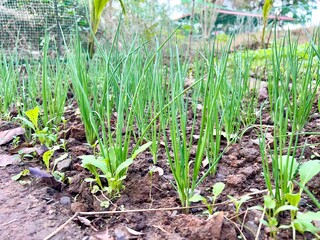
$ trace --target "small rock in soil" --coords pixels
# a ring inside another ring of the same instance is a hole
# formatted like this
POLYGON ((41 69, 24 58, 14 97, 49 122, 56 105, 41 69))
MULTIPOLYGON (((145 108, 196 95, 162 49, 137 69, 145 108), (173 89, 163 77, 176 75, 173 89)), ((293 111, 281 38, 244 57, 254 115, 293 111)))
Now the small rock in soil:
POLYGON ((181 215, 177 216, 177 218, 173 223, 173 225, 176 225, 176 231, 180 232, 182 236, 188 239, 201 239, 206 240, 206 239, 210 240, 221 239, 221 234, 222 226, 224 218, 223 216, 223 212, 220 212, 217 216, 211 217, 208 221, 204 220, 192 215, 181 215))
POLYGON ((71 209, 73 213, 80 212, 86 212, 88 209, 86 205, 86 204, 78 202, 73 203, 71 205, 71 209))
POLYGON ((233 154, 231 153, 236 153, 237 155, 238 149, 238 145, 232 144, 234 145, 229 146, 226 150, 225 154, 228 155, 233 154))
POLYGON ((81 142, 73 138, 69 138, 67 142, 67 146, 66 146, 68 149, 74 146, 77 146, 83 144, 81 142))
POLYGON ((261 88, 259 92, 259 101, 262 101, 268 98, 268 92, 266 88, 261 88))
POLYGON ((91 152, 89 148, 89 146, 85 145, 80 145, 71 147, 70 148, 69 150, 72 151, 70 152, 76 156, 87 155, 91 154, 91 152))
POLYGON ((221 237, 221 240, 236 240, 238 239, 237 234, 237 233, 234 227, 231 223, 226 220, 223 221, 223 222, 221 234, 220 233, 221 237))
POLYGON ((258 228, 258 225, 254 224, 256 223, 252 221, 248 221, 245 225, 246 227, 244 228, 246 233, 253 239, 256 237, 258 230, 259 226, 258 228))
POLYGON ((79 125, 71 126, 70 131, 71 131, 70 136, 70 138, 73 138, 79 141, 82 141, 86 139, 86 137, 84 127, 82 124, 77 124, 79 125))
POLYGON ((257 157, 258 157, 260 153, 258 152, 260 151, 254 148, 244 148, 239 151, 240 156, 244 157, 246 160, 247 161, 251 162, 255 161, 257 157))
POLYGON ((242 174, 239 174, 235 175, 229 175, 227 178, 227 183, 232 186, 236 186, 242 183, 246 180, 246 177, 242 174))
POLYGON ((233 156, 234 155, 230 155, 233 157, 230 157, 228 161, 230 162, 230 166, 236 168, 243 167, 246 162, 245 158, 239 159, 238 158, 233 156))
POLYGON ((256 174, 256 173, 259 168, 256 164, 254 164, 245 168, 242 168, 239 172, 240 174, 244 174, 247 177, 249 177, 256 174))
POLYGON ((71 201, 70 197, 66 196, 64 196, 60 198, 60 204, 64 205, 68 205, 72 202, 71 201))
POLYGON ((60 171, 64 171, 70 168, 70 165, 72 160, 69 158, 67 158, 63 160, 59 162, 58 162, 57 166, 57 170, 60 171))
POLYGON ((118 240, 128 240, 130 237, 128 231, 123 227, 118 227, 120 228, 116 228, 114 231, 115 239, 118 240))

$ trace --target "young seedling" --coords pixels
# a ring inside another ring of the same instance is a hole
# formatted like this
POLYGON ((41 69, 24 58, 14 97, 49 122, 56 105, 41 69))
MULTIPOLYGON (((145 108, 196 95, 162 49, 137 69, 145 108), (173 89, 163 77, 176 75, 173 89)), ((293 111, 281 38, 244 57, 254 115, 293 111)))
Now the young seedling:
POLYGON ((159 176, 162 176, 164 173, 163 169, 159 167, 155 166, 151 166, 150 168, 149 166, 150 183, 152 184, 150 184, 150 188, 149 197, 152 204, 153 200, 152 195, 153 181, 153 174, 157 172, 158 172, 159 176))
POLYGON ((91 192, 97 201, 99 202, 101 207, 106 209, 107 208, 111 205, 110 204, 114 205, 116 208, 117 206, 112 203, 112 199, 110 199, 105 195, 103 190, 102 190, 96 185, 94 185, 91 190, 91 192), (97 195, 97 193, 99 193, 101 197, 99 198, 97 195))
POLYGON ((20 137, 19 136, 15 136, 13 139, 12 144, 12 148, 14 149, 18 147, 20 143, 20 137))
POLYGON ((122 187, 122 181, 126 178, 126 174, 129 166, 133 163, 133 161, 138 155, 146 150, 151 145, 151 141, 139 147, 135 152, 134 152, 130 158, 121 161, 122 164, 116 165, 118 150, 114 148, 109 148, 108 153, 109 158, 104 158, 100 156, 97 157, 93 155, 86 155, 78 157, 82 160, 82 166, 87 169, 95 176, 95 180, 98 185, 101 189, 106 189, 110 195, 118 194, 122 187), (100 177, 106 178, 108 182, 108 188, 104 187, 101 181, 100 177), (102 175, 99 174, 98 170, 99 170, 104 174, 102 175))
POLYGON ((212 215, 214 210, 214 205, 219 195, 221 194, 225 187, 225 184, 221 182, 216 182, 218 183, 215 183, 212 189, 212 197, 209 197, 211 203, 208 202, 207 199, 199 194, 196 194, 192 196, 189 200, 191 202, 201 202, 207 206, 209 215, 212 215))
POLYGON ((298 210, 298 208, 294 206, 286 205, 280 206, 278 209, 276 206, 276 201, 270 196, 265 194, 264 199, 264 208, 260 206, 251 207, 250 209, 254 209, 259 210, 265 212, 266 216, 267 216, 267 220, 261 219, 260 220, 264 225, 268 227, 269 232, 272 239, 275 239, 277 233, 280 227, 281 228, 286 228, 286 226, 281 226, 279 227, 278 217, 279 213, 283 212, 284 211, 294 211, 298 210))
MULTIPOLYGON (((301 198, 302 193, 305 189, 306 184, 315 176, 320 172, 320 160, 314 160, 303 163, 299 168, 300 182, 296 182, 300 188, 298 193, 293 193, 294 187, 293 185, 290 192, 285 195, 286 199, 291 206, 298 208, 301 198)), ((316 229, 308 217, 311 216, 317 216, 316 213, 309 212, 309 214, 297 212, 297 210, 291 210, 291 225, 293 232, 293 236, 295 236, 295 229, 302 233, 308 231, 314 234, 317 233, 315 230, 316 229)))
POLYGON ((320 221, 320 211, 316 212, 311 212, 309 211, 304 213, 298 212, 296 218, 293 222, 294 229, 295 229, 301 233, 304 234, 305 232, 309 232, 313 234, 317 238, 315 239, 320 239, 320 234, 319 236, 320 228, 315 226, 313 223, 315 221, 320 221))
POLYGON ((241 206, 241 205, 253 197, 247 196, 249 195, 244 195, 239 198, 241 199, 238 199, 232 196, 228 195, 228 197, 234 204, 236 209, 236 213, 237 217, 238 217, 241 206))
POLYGON ((43 161, 45 164, 47 171, 49 171, 50 167, 50 160, 53 155, 55 150, 50 150, 46 151, 43 155, 43 161))
POLYGON ((53 132, 48 129, 48 127, 41 129, 38 123, 39 121, 39 111, 40 111, 38 106, 37 106, 33 109, 29 110, 25 112, 27 118, 23 117, 16 117, 16 119, 21 120, 25 126, 26 126, 33 130, 34 132, 33 134, 34 138, 39 140, 41 144, 44 144, 49 147, 54 143, 57 141, 57 135, 52 133, 53 132))

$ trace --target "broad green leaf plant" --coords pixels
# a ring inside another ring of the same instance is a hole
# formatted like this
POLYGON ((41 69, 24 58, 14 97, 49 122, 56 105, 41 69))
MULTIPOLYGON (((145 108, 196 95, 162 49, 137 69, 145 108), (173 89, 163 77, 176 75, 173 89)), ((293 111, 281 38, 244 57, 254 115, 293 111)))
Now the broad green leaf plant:
POLYGON ((118 150, 113 147, 109 148, 107 157, 88 155, 80 156, 80 159, 82 159, 82 166, 90 171, 95 177, 95 181, 102 190, 106 190, 109 194, 114 195, 119 193, 123 186, 122 183, 126 176, 127 171, 129 166, 132 164, 134 159, 141 153, 148 149, 153 142, 148 142, 137 149, 132 155, 132 156, 119 164, 117 162, 117 154, 118 150), (106 178, 108 183, 108 187, 104 186, 100 178, 106 178), (99 169, 103 173, 99 175, 99 169))
POLYGON ((47 128, 49 127, 40 128, 39 123, 38 125, 39 119, 39 110, 40 112, 39 106, 37 106, 33 109, 31 109, 25 112, 26 117, 28 118, 22 117, 16 117, 17 120, 21 120, 23 124, 33 131, 34 132, 32 135, 35 141, 38 140, 41 144, 45 144, 47 147, 51 147, 53 143, 56 143, 57 139, 57 135, 52 132, 52 129, 47 128))
POLYGON ((265 32, 268 22, 268 18, 270 13, 271 7, 272 9, 273 0, 266 0, 263 7, 263 24, 262 37, 261 41, 262 39, 262 47, 264 44, 265 32))
POLYGON ((266 220, 262 219, 259 219, 261 223, 268 227, 270 234, 270 235, 272 239, 276 239, 275 237, 279 230, 279 228, 283 228, 283 225, 279 226, 278 217, 278 216, 281 212, 288 211, 296 211, 298 207, 287 205, 283 205, 279 207, 276 206, 276 202, 273 197, 269 195, 265 195, 264 198, 264 207, 260 206, 256 206, 249 209, 254 209, 259 210, 264 212, 266 216, 266 220))
MULTIPOLYGON (((302 196, 302 192, 306 189, 306 184, 315 176, 320 173, 320 160, 311 160, 301 164, 298 171, 300 177, 300 181, 294 183, 297 183, 299 187, 299 191, 295 193, 294 190, 294 186, 292 185, 291 191, 285 195, 286 199, 291 206, 298 208, 302 196)), ((314 213, 316 212, 310 212, 302 213, 291 209, 291 226, 293 230, 293 235, 296 236, 295 232, 296 230, 302 233, 302 234, 307 231, 312 233, 316 235, 320 230, 320 229, 314 226, 312 222, 314 220, 319 219, 320 212, 314 213), (310 220, 310 216, 314 216, 314 219, 310 220)))
MULTIPOLYGON (((320 173, 320 160, 312 160, 302 163, 300 167, 295 157, 283 155, 279 160, 278 164, 277 177, 279 179, 287 179, 286 183, 288 187, 287 190, 280 186, 279 181, 275 181, 275 191, 269 186, 270 195, 265 196, 265 207, 267 210, 268 222, 264 221, 262 222, 271 229, 271 235, 275 235, 278 230, 277 212, 289 210, 291 215, 291 221, 290 225, 281 225, 280 228, 292 228, 293 232, 293 239, 295 239, 296 231, 303 233, 306 232, 311 232, 316 236, 319 229, 315 227, 309 217, 315 215, 319 218, 319 212, 310 212, 303 213, 299 212, 299 204, 304 190, 306 193, 306 184, 315 176, 320 173), (282 199, 271 193, 277 192, 277 188, 279 192, 284 192, 282 204, 281 201, 282 199), (300 181, 295 181, 296 173, 298 173, 300 177, 300 181), (295 193, 295 184, 299 186, 299 190, 295 193)), ((261 206, 259 210, 262 210, 261 206)))

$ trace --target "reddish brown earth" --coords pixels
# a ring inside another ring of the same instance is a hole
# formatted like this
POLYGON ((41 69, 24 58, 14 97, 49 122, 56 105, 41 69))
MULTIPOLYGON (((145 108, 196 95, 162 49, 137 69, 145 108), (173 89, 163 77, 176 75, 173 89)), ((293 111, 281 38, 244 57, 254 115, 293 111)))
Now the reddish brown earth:
MULTIPOLYGON (((86 215, 80 215, 72 220, 60 231, 50 239, 86 239, 90 240, 107 239, 214 239, 254 239, 258 230, 261 213, 257 211, 245 211, 248 207, 260 205, 265 188, 264 180, 262 175, 260 151, 256 141, 257 136, 255 128, 247 131, 239 142, 229 147, 221 159, 215 176, 209 176, 199 189, 204 196, 208 196, 214 183, 220 181, 226 183, 226 188, 219 198, 215 207, 216 214, 209 219, 203 214, 204 208, 197 207, 191 208, 189 214, 185 214, 184 210, 176 209, 156 211, 153 209, 166 208, 176 208, 180 206, 177 194, 170 182, 173 178, 168 167, 164 148, 160 147, 157 166, 163 170, 163 174, 154 173, 151 177, 149 170, 153 165, 151 154, 147 153, 141 154, 130 168, 125 183, 125 188, 119 197, 111 200, 111 204, 107 209, 101 208, 98 199, 105 200, 104 196, 98 194, 94 197, 90 190, 90 185, 83 180, 90 176, 89 172, 82 168, 77 156, 91 153, 90 148, 85 143, 85 136, 78 115, 67 111, 65 118, 69 119, 67 129, 67 151, 72 162, 63 170, 67 176, 72 179, 70 184, 56 185, 49 181, 29 176, 24 178, 30 184, 22 185, 10 178, 28 167, 37 167, 45 169, 40 157, 36 157, 31 161, 14 162, 6 166, 1 166, 0 185, 0 239, 43 239, 68 220, 76 212, 111 211, 125 211, 121 213, 117 213, 86 215), (243 205, 238 219, 235 214, 235 209, 232 203, 228 201, 228 195, 237 197, 251 193, 252 199, 243 205), (124 212, 133 209, 141 210, 133 213, 124 212)), ((315 111, 306 127, 306 131, 320 132, 320 115, 315 111)), ((319 200, 320 194, 319 188, 320 182, 320 177, 318 175, 307 185, 319 200)), ((300 204, 301 209, 316 209, 312 202, 305 195, 300 204)), ((319 153, 319 146, 307 148, 305 152, 306 160, 319 153)), ((10 142, 0 147, 0 154, 8 155, 13 146, 10 142)), ((302 144, 306 139, 310 143, 319 143, 320 139, 317 135, 299 139, 302 144)), ((0 131, 15 128, 17 125, 1 122, 0 131)), ((278 239, 292 239, 290 230, 281 232, 278 239)), ((268 239, 267 233, 262 226, 259 239, 268 239)), ((305 234, 297 239, 311 239, 311 235, 305 234)), ((270 124, 267 114, 264 113, 264 124, 270 124)), ((55 153, 55 158, 65 153, 61 150, 55 153)), ((286 215, 281 218, 285 221, 286 215)), ((224 139, 222 145, 226 145, 224 139)))

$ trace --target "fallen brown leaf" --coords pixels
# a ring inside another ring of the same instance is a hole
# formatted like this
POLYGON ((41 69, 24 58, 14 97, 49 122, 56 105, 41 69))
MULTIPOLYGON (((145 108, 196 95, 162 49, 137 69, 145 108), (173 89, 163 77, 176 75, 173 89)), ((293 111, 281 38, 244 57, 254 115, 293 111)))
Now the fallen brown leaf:
POLYGON ((12 154, 20 153, 25 154, 37 153, 37 155, 41 156, 45 153, 44 152, 48 151, 48 148, 44 145, 43 145, 36 147, 31 147, 30 144, 26 143, 23 144, 9 151, 12 154))
POLYGON ((127 231, 131 234, 135 236, 144 235, 144 233, 136 231, 128 227, 126 227, 127 231))
POLYGON ((7 165, 17 164, 19 161, 19 157, 20 159, 19 155, 14 155, 0 154, 0 167, 9 166, 7 165))
POLYGON ((98 233, 93 236, 96 240, 111 240, 115 239, 113 237, 109 235, 109 232, 107 228, 105 231, 98 232, 98 233))
POLYGON ((0 145, 3 145, 13 140, 15 136, 23 135, 25 133, 25 129, 21 127, 20 127, 12 129, 8 130, 7 130, 0 132, 0 145))

